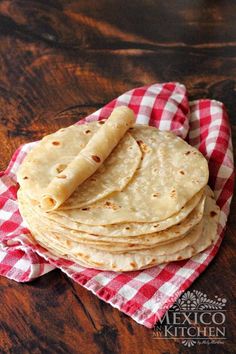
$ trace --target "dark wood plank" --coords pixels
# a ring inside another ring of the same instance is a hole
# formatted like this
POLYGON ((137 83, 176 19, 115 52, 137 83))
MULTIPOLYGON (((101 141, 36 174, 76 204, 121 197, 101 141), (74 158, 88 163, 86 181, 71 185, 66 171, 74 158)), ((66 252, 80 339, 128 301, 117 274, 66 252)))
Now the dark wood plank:
MULTIPOLYGON (((232 126, 234 149, 236 145, 236 93, 235 89, 236 31, 236 3, 232 0, 221 1, 179 0, 164 1, 158 0, 111 1, 19 0, 8 1, 1 0, 0 8, 0 169, 5 169, 13 152, 20 144, 37 139, 63 126, 69 125, 100 107, 108 101, 132 87, 159 81, 179 81, 186 84, 191 98, 208 97, 223 101, 228 109, 232 126)), ((141 326, 109 305, 104 303, 60 272, 55 271, 29 284, 19 284, 1 277, 0 340, 0 352, 7 353, 160 353, 178 353, 187 352, 185 347, 178 341, 164 340, 153 340, 151 331, 141 326)), ((234 199, 225 239, 218 254, 210 266, 190 288, 200 290, 210 296, 219 295, 228 299, 227 324, 227 340, 223 346, 197 346, 190 350, 196 353, 233 353, 235 346, 235 313, 234 309, 235 293, 235 263, 234 258, 236 243, 236 202, 234 199)))
POLYGON ((106 48, 109 44, 118 47, 123 44, 140 46, 144 44, 170 46, 193 46, 214 47, 235 45, 235 15, 236 5, 233 0, 207 2, 203 1, 172 0, 167 3, 160 0, 139 1, 135 0, 128 2, 124 0, 110 2, 91 0, 89 4, 85 1, 60 1, 16 0, 12 1, 2 0, 1 5, 2 26, 6 33, 13 34, 27 38, 38 39, 50 45, 62 48, 88 48, 93 47, 98 48, 102 47, 106 48))

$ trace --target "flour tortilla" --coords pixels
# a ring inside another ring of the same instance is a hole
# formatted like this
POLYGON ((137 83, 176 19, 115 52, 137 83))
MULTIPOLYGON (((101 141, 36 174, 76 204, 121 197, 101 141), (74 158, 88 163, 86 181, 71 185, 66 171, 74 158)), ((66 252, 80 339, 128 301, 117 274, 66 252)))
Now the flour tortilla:
MULTIPOLYGON (((78 231, 89 233, 96 235, 114 237, 127 237, 148 234, 161 231, 181 222, 183 220, 191 213, 200 202, 204 192, 205 191, 201 190, 187 203, 183 206, 179 212, 166 219, 162 220, 158 222, 142 223, 135 222, 127 223, 121 223, 106 225, 88 225, 76 222, 76 214, 74 219, 69 217, 66 211, 57 213, 57 212, 49 213, 51 214, 47 216, 52 220, 57 222, 57 223, 70 228, 73 230, 78 231)), ((35 210, 38 210, 37 206, 35 210)))
POLYGON ((180 223, 160 232, 156 232, 148 235, 142 235, 135 237, 134 236, 128 237, 119 237, 98 236, 77 231, 64 227, 36 213, 35 210, 24 196, 20 189, 18 192, 19 207, 22 214, 29 224, 30 229, 32 224, 34 228, 39 229, 46 234, 51 233, 55 233, 58 237, 62 236, 66 240, 70 240, 96 247, 98 249, 106 250, 107 248, 110 252, 125 251, 128 249, 134 250, 154 247, 155 245, 169 242, 183 237, 196 225, 201 221, 203 215, 205 200, 205 194, 202 198, 201 201, 193 211, 180 223))
MULTIPOLYGON (((18 181, 23 191, 27 195, 33 200, 39 201, 41 196, 45 191, 50 181, 72 161, 86 145, 93 134, 97 131, 100 126, 99 122, 93 122, 83 125, 74 125, 60 130, 53 134, 44 137, 26 157, 23 162, 17 174, 18 181)), ((133 137, 127 133, 103 164, 96 172, 81 185, 80 185, 65 203, 65 205, 70 205, 76 202, 76 207, 84 207, 106 196, 115 191, 119 191, 123 189, 132 177, 140 163, 142 154, 138 145, 133 137)))
POLYGON ((129 128, 133 126, 135 122, 135 117, 133 111, 127 107, 122 107, 115 108, 110 116, 91 138, 86 145, 78 154, 67 166, 64 170, 55 176, 49 184, 40 199, 41 206, 43 210, 48 211, 55 210, 66 200, 67 200, 74 191, 79 186, 98 170, 98 169, 123 137, 129 128))
POLYGON ((34 230, 33 233, 38 242, 45 247, 53 252, 53 254, 67 258, 85 266, 104 270, 123 271, 127 271, 143 269, 167 262, 190 258, 192 256, 204 250, 217 240, 217 227, 219 216, 219 208, 216 204, 212 193, 211 191, 211 196, 208 196, 206 201, 203 222, 203 229, 199 230, 198 227, 200 225, 195 226, 188 236, 189 238, 189 243, 185 248, 181 248, 176 252, 176 242, 171 245, 167 245, 165 252, 158 252, 158 247, 148 250, 143 250, 134 252, 120 253, 116 254, 97 250, 94 248, 83 245, 76 245, 74 249, 71 245, 61 244, 60 241, 50 241, 45 235, 41 235, 39 231, 34 230), (195 239, 196 233, 199 236, 195 239), (192 244, 191 240, 196 240, 192 244))
POLYGON ((194 227, 201 222, 203 215, 205 200, 205 195, 199 204, 189 216, 180 223, 162 231, 153 233, 152 234, 118 238, 119 237, 96 236, 67 229, 61 228, 59 235, 64 235, 65 239, 74 241, 80 243, 82 242, 101 250, 107 250, 110 252, 127 252, 127 250, 132 251, 151 248, 182 239, 194 227))
MULTIPOLYGON (((150 248, 144 248, 137 250, 126 250, 126 252, 118 250, 114 250, 113 245, 111 250, 103 250, 114 256, 126 254, 130 252, 137 254, 142 253, 140 254, 151 255, 155 252, 155 256, 167 254, 169 249, 171 249, 171 252, 174 253, 190 245, 196 241, 203 229, 203 221, 202 221, 194 227, 191 231, 182 237, 178 239, 171 242, 161 244, 157 246, 150 248)), ((40 235, 38 240, 49 244, 53 244, 53 247, 62 247, 68 251, 69 249, 69 253, 72 252, 72 255, 76 255, 77 253, 86 252, 87 248, 90 248, 92 254, 93 253, 100 252, 100 250, 97 246, 93 246, 87 245, 77 242, 63 238, 63 235, 53 232, 46 232, 39 227, 37 227, 37 234, 40 235)), ((103 252, 102 248, 101 252, 103 252)))
MULTIPOLYGON (((57 211, 49 213, 43 212, 39 207, 37 202, 32 200, 20 189, 18 192, 18 198, 21 203, 28 205, 28 208, 39 215, 41 221, 45 220, 46 223, 50 223, 53 225, 57 224, 59 226, 71 229, 71 233, 79 231, 84 233, 102 237, 109 239, 116 239, 117 243, 121 238, 121 243, 123 238, 132 240, 134 236, 141 236, 143 239, 143 235, 148 234, 152 234, 169 228, 182 222, 193 210, 196 216, 196 209, 199 208, 201 201, 205 194, 204 189, 197 193, 180 211, 169 218, 156 223, 130 223, 107 225, 89 225, 78 223, 65 216, 57 214, 57 211)), ((66 215, 66 211, 62 214, 66 215)))
POLYGON ((57 210, 58 215, 65 216, 77 222, 89 225, 107 225, 119 223, 136 222, 158 222, 168 218, 181 210, 186 203, 207 184, 209 173, 207 161, 200 152, 172 133, 160 131, 155 128, 140 126, 135 126, 131 131, 132 135, 138 142, 143 154, 143 159, 132 180, 121 192, 116 192, 109 196, 91 205, 87 208, 64 210, 57 210))

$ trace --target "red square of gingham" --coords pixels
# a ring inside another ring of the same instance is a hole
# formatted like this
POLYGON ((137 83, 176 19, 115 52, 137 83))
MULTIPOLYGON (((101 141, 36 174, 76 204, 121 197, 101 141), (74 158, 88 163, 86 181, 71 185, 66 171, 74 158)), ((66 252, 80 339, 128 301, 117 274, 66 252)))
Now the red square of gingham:
MULTIPOLYGON (((165 264, 146 270, 123 273, 108 272, 85 268, 72 262, 54 256, 38 245, 33 243, 19 213, 16 196, 18 186, 16 180, 16 171, 27 153, 35 143, 26 144, 16 151, 6 171, 1 173, 0 180, 0 274, 20 282, 29 281, 50 271, 55 267, 59 268, 75 281, 114 307, 130 316, 139 323, 150 328, 163 316, 165 312, 174 302, 178 296, 185 291, 207 266, 216 254, 222 239, 228 215, 233 191, 234 173, 231 136, 228 118, 223 104, 214 100, 204 99, 188 103, 185 86, 177 83, 163 83, 137 88, 125 93, 85 119, 87 121, 107 118, 115 107, 122 105, 128 106, 135 112, 138 123, 151 125, 163 130, 170 130, 185 139, 192 145, 198 148, 208 160, 210 171, 210 186, 214 190, 217 202, 221 209, 217 242, 206 250, 188 260, 165 264)), ((85 122, 80 120, 79 124, 85 122)))

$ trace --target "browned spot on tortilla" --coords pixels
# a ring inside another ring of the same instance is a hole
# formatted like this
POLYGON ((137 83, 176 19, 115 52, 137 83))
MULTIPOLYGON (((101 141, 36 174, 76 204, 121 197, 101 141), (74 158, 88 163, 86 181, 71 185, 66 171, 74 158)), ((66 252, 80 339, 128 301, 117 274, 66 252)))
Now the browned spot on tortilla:
POLYGON ((64 179, 68 178, 67 177, 66 175, 58 175, 57 178, 64 179))
POLYGON ((90 209, 89 207, 87 208, 83 208, 80 210, 85 211, 86 211, 90 209))
POLYGON ((192 181, 191 182, 195 184, 200 182, 196 179, 192 179, 192 181))
POLYGON ((135 246, 135 244, 128 244, 128 248, 129 247, 131 248, 135 246))
POLYGON ((215 211, 211 211, 210 214, 211 217, 213 217, 217 215, 217 213, 215 211))
POLYGON ((91 130, 86 130, 85 133, 87 134, 91 132, 91 130))
POLYGON ((94 177, 90 178, 91 181, 96 181, 96 178, 92 178, 94 177))
POLYGON ((157 225, 154 225, 154 229, 155 228, 159 227, 159 224, 155 224, 157 225))
POLYGON ((161 195, 159 194, 161 193, 157 192, 152 195, 153 197, 157 197, 161 195))
POLYGON ((187 155, 188 155, 192 152, 188 151, 184 154, 187 155))
POLYGON ((127 230, 129 230, 131 228, 127 226, 127 227, 124 228, 127 230))
POLYGON ((133 269, 134 268, 138 265, 134 262, 131 262, 130 265, 133 269))
POLYGON ((179 256, 178 255, 177 260, 182 260, 182 258, 183 257, 179 256))
POLYGON ((142 152, 147 153, 149 150, 150 152, 150 149, 147 144, 145 144, 142 140, 138 140, 137 142, 142 152))
POLYGON ((65 164, 59 164, 56 168, 57 172, 60 173, 68 166, 65 164))
POLYGON ((138 140, 137 143, 139 146, 144 143, 143 142, 142 140, 138 140))
POLYGON ((48 198, 49 204, 50 202, 53 206, 55 203, 53 198, 52 198, 48 198))
POLYGON ((102 161, 101 160, 99 156, 93 155, 92 154, 92 159, 96 162, 98 163, 102 161))
POLYGON ((29 178, 26 176, 22 178, 25 180, 29 178))
POLYGON ((186 173, 184 171, 180 170, 180 174, 184 175, 186 173))
POLYGON ((60 145, 60 142, 56 141, 53 141, 52 144, 56 146, 60 145))
POLYGON ((93 264, 99 266, 103 266, 103 263, 93 261, 93 264))
POLYGON ((102 125, 103 124, 105 123, 105 120, 101 120, 97 122, 99 123, 98 124, 102 125))
POLYGON ((119 208, 119 206, 114 203, 108 201, 106 202, 105 202, 104 206, 105 204, 105 206, 114 210, 120 209, 119 208))
MULTIPOLYGON (((150 261, 150 263, 149 261, 147 265, 150 267, 156 263, 154 261, 150 261)), ((142 268, 141 267, 141 269, 142 269, 142 268)))
POLYGON ((177 190, 173 189, 170 194, 171 199, 172 198, 175 198, 176 196, 176 191, 177 190))

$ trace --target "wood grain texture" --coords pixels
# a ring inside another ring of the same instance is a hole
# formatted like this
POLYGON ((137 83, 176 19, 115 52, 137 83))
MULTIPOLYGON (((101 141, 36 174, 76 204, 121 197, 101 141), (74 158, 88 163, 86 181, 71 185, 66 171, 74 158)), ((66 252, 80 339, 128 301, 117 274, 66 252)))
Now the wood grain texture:
MULTIPOLYGON (((180 81, 186 85, 191 98, 209 97, 223 101, 227 105, 232 127, 234 150, 236 145, 236 25, 236 2, 232 0, 219 1, 189 0, 166 1, 156 0, 109 1, 41 0, 1 0, 0 8, 0 169, 6 168, 12 154, 20 144, 37 139, 63 126, 69 125, 97 109, 110 100, 123 92, 136 86, 165 81, 180 81)), ((1 277, 0 282, 1 305, 0 312, 0 353, 53 353, 123 353, 189 353, 179 341, 153 339, 151 331, 137 324, 132 320, 98 299, 59 271, 54 271, 49 274, 28 284, 19 284, 1 277)), ((235 292, 236 202, 234 198, 224 241, 216 258, 204 273, 191 287, 205 293, 210 297, 217 295, 228 298, 227 322, 227 339, 224 345, 195 346, 190 353, 233 353, 235 349, 235 292)))

